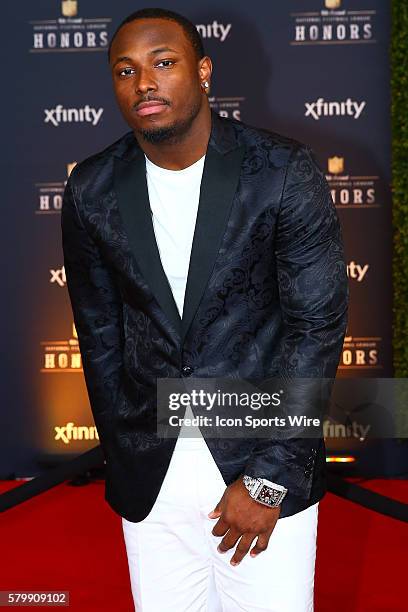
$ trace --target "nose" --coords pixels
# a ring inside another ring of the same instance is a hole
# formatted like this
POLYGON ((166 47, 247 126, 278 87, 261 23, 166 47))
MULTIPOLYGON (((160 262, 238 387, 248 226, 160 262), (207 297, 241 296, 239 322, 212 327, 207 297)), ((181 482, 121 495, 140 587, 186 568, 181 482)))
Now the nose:
POLYGON ((157 88, 157 84, 153 77, 152 71, 147 69, 140 69, 139 71, 138 78, 135 83, 136 91, 139 95, 144 95, 150 91, 155 91, 157 88))

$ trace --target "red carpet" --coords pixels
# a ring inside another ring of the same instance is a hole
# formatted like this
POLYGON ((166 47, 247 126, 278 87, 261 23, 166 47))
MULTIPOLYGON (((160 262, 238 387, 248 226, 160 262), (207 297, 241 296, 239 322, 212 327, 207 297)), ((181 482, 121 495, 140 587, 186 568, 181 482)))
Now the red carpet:
MULTIPOLYGON (((112 512, 103 499, 103 482, 78 488, 63 484, 2 514, 0 524, 1 559, 0 564, 0 590, 64 590, 70 592, 70 611, 132 612, 133 608, 120 518, 112 512)), ((320 504, 318 553, 316 572, 316 612, 404 612, 408 609, 407 598, 407 572, 408 524, 388 518, 328 494, 320 504)), ((394 481, 376 480, 367 484, 371 489, 408 503, 408 481, 394 481)), ((11 487, 16 483, 0 482, 0 493, 11 487)))

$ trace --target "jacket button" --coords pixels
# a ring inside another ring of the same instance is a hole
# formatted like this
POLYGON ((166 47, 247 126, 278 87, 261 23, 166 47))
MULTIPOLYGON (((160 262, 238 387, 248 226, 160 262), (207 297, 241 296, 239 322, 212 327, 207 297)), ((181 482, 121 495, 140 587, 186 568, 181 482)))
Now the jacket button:
POLYGON ((190 376, 193 372, 193 368, 187 365, 184 365, 181 370, 182 376, 190 376))

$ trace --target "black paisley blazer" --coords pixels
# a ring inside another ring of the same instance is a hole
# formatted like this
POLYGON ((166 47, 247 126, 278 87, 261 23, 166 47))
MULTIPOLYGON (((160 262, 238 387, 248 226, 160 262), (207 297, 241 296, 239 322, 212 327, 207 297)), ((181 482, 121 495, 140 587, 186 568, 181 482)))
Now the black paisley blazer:
MULTIPOLYGON (((146 181, 144 155, 131 131, 105 150, 78 164, 70 175, 65 191, 62 212, 62 236, 66 277, 78 336, 91 408, 106 461, 106 500, 118 514, 135 523, 144 519, 151 511, 169 465, 176 439, 158 437, 156 429, 156 378, 188 376, 262 379, 270 376, 335 378, 346 327, 348 287, 339 220, 324 176, 309 148, 293 140, 231 120, 221 118, 213 112, 211 134, 205 162, 183 312, 181 319, 161 263, 154 235, 146 181)), ((298 512, 320 500, 326 491, 324 440, 318 439, 267 440, 269 439, 205 439, 227 486, 243 473, 263 477, 285 485, 289 491, 282 504, 281 518, 298 512)))

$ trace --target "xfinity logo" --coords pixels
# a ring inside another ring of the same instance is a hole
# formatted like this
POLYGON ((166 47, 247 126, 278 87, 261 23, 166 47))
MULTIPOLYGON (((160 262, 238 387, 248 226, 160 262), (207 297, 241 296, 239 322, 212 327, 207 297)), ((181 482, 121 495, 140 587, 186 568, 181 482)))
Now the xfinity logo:
POLYGON ((50 283, 57 283, 58 286, 63 287, 65 286, 66 282, 65 268, 64 266, 60 269, 50 269, 50 283))
POLYGON ((231 29, 232 24, 225 24, 219 23, 215 20, 210 24, 200 24, 196 25, 196 29, 197 29, 202 38, 215 38, 220 39, 220 42, 224 42, 228 35, 231 29))
POLYGON ((56 127, 57 127, 62 123, 91 123, 94 127, 98 124, 103 112, 103 108, 96 109, 87 105, 82 108, 64 108, 60 103, 54 108, 48 109, 44 109, 45 118, 44 119, 44 123, 49 123, 56 127))
POLYGON ((366 105, 365 101, 360 102, 352 101, 349 97, 347 100, 339 102, 335 101, 328 102, 323 99, 325 98, 320 98, 313 102, 306 102, 305 105, 306 109, 305 114, 306 117, 311 117, 315 120, 319 120, 323 116, 349 116, 358 119, 366 105))
POLYGON ((369 432, 371 428, 371 425, 366 425, 361 424, 356 421, 350 421, 347 425, 340 423, 332 423, 328 420, 325 420, 323 426, 323 436, 326 438, 347 438, 354 437, 363 440, 367 437, 369 432))
POLYGON ((96 426, 76 426, 73 422, 69 422, 64 426, 55 426, 55 435, 54 439, 57 441, 61 441, 65 444, 69 444, 73 440, 90 440, 99 439, 98 432, 96 426))
POLYGON ((357 281, 357 282, 361 282, 364 278, 369 268, 369 264, 361 265, 353 261, 351 261, 347 266, 347 271, 348 277, 357 281))

